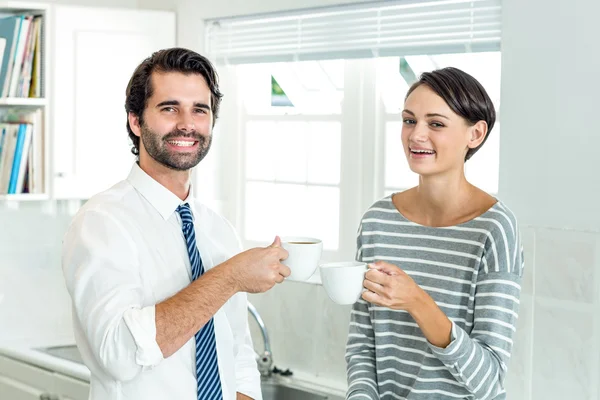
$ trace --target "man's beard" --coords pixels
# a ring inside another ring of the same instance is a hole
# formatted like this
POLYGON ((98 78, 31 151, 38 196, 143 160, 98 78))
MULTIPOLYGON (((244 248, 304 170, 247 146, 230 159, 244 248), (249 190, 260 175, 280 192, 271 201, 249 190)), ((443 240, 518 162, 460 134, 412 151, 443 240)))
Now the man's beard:
POLYGON ((153 131, 144 123, 141 127, 141 140, 147 153, 155 160, 161 164, 171 169, 179 171, 189 170, 197 165, 207 155, 212 143, 212 134, 206 137, 196 132, 186 132, 175 129, 163 137, 159 134, 153 131), (198 142, 198 147, 196 152, 192 153, 179 153, 170 151, 165 142, 176 138, 183 138, 192 139, 198 142))

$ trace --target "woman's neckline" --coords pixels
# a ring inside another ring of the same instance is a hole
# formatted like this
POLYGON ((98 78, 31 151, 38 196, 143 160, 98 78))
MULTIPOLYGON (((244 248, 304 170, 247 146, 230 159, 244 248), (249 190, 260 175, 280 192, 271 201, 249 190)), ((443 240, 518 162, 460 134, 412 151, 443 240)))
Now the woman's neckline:
POLYGON ((440 226, 433 226, 421 224, 414 221, 406 217, 396 206, 393 201, 393 196, 397 193, 393 193, 384 198, 389 201, 392 207, 395 211, 401 218, 414 225, 420 227, 434 229, 449 229, 461 227, 470 224, 475 221, 486 216, 489 213, 493 212, 494 209, 500 206, 500 200, 494 196, 495 201, 490 207, 480 214, 466 221, 456 224, 452 225, 440 226))

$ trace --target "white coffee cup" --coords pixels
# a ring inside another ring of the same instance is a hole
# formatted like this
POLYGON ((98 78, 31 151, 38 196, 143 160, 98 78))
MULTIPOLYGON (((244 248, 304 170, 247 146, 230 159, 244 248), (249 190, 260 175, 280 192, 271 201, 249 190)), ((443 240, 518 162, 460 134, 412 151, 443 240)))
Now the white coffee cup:
POLYGON ((363 262, 351 261, 349 262, 339 262, 325 263, 320 265, 320 273, 323 286, 331 300, 337 304, 346 305, 353 304, 360 298, 363 291, 363 285, 365 274, 368 269, 367 264, 363 262))
POLYGON ((323 244, 320 239, 308 237, 290 237, 281 238, 282 247, 288 251, 288 257, 281 262, 290 268, 291 274, 285 280, 302 281, 306 281, 312 276, 318 267, 322 252, 323 244))

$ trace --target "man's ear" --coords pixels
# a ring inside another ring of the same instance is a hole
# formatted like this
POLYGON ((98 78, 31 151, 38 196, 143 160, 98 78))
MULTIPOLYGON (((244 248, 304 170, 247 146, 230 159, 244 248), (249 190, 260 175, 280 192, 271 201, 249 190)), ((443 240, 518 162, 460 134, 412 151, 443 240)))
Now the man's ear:
POLYGON ((141 137, 141 127, 140 123, 139 118, 137 115, 132 112, 128 112, 128 120, 129 126, 132 131, 136 136, 141 137))

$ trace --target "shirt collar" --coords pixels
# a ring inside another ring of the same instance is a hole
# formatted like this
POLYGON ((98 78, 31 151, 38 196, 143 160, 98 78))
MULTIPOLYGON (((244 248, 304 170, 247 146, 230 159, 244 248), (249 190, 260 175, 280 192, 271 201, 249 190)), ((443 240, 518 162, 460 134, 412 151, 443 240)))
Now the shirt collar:
POLYGON ((165 220, 169 218, 180 204, 188 203, 192 209, 192 215, 194 214, 192 205, 193 203, 192 189, 190 187, 190 193, 184 202, 173 193, 154 179, 139 167, 139 163, 135 162, 132 167, 129 175, 127 179, 138 192, 158 211, 165 220))

